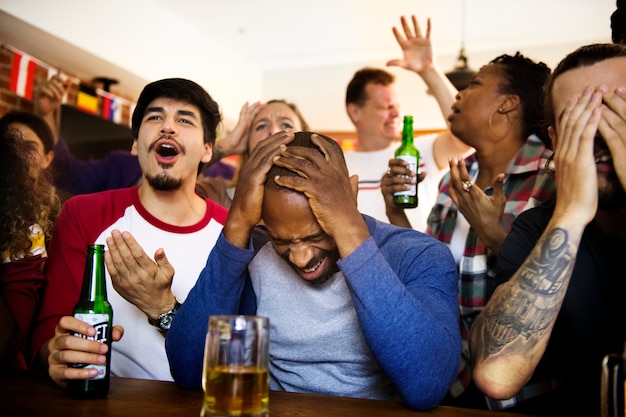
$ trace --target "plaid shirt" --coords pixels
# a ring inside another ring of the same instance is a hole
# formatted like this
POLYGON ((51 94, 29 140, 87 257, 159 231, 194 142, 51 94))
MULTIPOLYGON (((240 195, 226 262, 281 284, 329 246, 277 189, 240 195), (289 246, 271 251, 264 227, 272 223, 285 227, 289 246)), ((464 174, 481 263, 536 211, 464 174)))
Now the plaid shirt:
MULTIPOLYGON (((450 389, 450 395, 455 398, 462 393, 471 381, 468 338, 471 326, 495 289, 495 273, 496 255, 483 244, 471 227, 466 238, 464 252, 459 263, 459 302, 461 330, 463 345, 462 358, 458 377, 450 389)), ((503 190, 507 199, 502 220, 502 225, 507 233, 516 217, 524 211, 552 197, 555 192, 555 183, 552 169, 546 168, 549 159, 553 152, 545 147, 542 141, 536 136, 530 136, 506 168, 503 190)), ((441 181, 437 200, 429 216, 427 233, 449 245, 455 228, 458 211, 449 194, 449 181, 450 177, 449 172, 441 181)), ((476 156, 472 155, 465 160, 470 177, 476 178, 479 168, 476 156)), ((491 196, 494 187, 490 186, 482 191, 491 196)))

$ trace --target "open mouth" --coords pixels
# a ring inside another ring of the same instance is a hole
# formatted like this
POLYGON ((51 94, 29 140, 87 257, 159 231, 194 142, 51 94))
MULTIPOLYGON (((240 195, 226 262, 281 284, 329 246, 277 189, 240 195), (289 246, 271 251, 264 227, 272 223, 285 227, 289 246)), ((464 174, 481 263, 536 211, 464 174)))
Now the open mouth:
POLYGON ((305 268, 298 268, 298 272, 302 279, 309 281, 314 281, 318 279, 321 275, 323 273, 324 265, 326 258, 324 257, 316 262, 314 265, 310 265, 305 268))
POLYGON ((153 149, 157 156, 157 159, 160 164, 164 164, 168 165, 174 163, 178 156, 182 152, 181 148, 178 143, 170 138, 165 137, 161 138, 154 144, 153 149))
POLYGON ((614 171, 613 160, 611 154, 607 152, 603 151, 599 153, 594 154, 596 167, 597 172, 610 172, 614 171))
POLYGON ((594 156, 596 165, 612 165, 613 161, 611 153, 602 137, 598 135, 594 139, 594 156))
POLYGON ((612 155, 606 143, 600 135, 596 135, 594 142, 594 157, 596 168, 598 172, 610 172, 614 171, 613 160, 612 155))
POLYGON ((312 266, 307 268, 303 268, 302 271, 304 271, 306 273, 312 273, 316 271, 322 263, 322 260, 321 260, 316 263, 316 264, 312 266))
POLYGON ((166 158, 168 157, 172 157, 178 155, 178 151, 172 144, 166 143, 162 143, 157 147, 156 152, 161 156, 166 158))
POLYGON ((446 118, 449 122, 455 115, 459 114, 459 108, 454 105, 453 105, 450 110, 450 112, 446 117, 446 118))

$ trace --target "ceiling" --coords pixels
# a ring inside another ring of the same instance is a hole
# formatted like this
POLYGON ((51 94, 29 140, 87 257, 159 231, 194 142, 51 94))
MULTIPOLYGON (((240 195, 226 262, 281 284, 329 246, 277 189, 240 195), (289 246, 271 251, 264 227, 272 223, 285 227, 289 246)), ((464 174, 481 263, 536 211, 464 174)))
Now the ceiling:
POLYGON ((516 46, 575 39, 586 39, 590 34, 601 36, 610 34, 609 17, 615 6, 615 0, 377 0, 263 0, 206 1, 192 0, 154 0, 162 7, 221 43, 241 56, 265 69, 321 65, 383 54, 389 57, 389 50, 396 51, 397 45, 390 28, 400 23, 399 16, 415 14, 423 25, 429 16, 433 22, 433 38, 441 52, 457 51, 464 36, 467 49, 493 49, 497 44, 509 49, 516 46))
POLYGON ((400 15, 417 14, 422 24, 428 16, 433 20, 432 38, 440 55, 456 56, 464 37, 471 65, 473 51, 510 50, 544 43, 610 41, 610 14, 615 10, 615 0, 266 0, 6 0, 0 0, 0 41, 10 43, 58 66, 72 68, 79 77, 87 79, 104 74, 122 79, 120 88, 134 98, 148 80, 157 79, 182 69, 195 79, 240 80, 251 85, 262 83, 263 73, 275 70, 332 66, 353 62, 373 61, 382 62, 398 56, 399 50, 390 28, 399 24, 400 15))

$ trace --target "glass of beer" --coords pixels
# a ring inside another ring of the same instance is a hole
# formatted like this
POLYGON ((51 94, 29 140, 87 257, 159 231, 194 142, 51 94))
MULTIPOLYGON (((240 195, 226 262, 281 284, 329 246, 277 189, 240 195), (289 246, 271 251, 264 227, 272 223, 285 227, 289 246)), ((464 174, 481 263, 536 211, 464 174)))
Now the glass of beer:
POLYGON ((268 417, 269 393, 269 319, 264 317, 236 315, 217 315, 210 316, 204 354, 203 377, 204 400, 201 416, 206 417, 238 416, 249 417, 268 417))

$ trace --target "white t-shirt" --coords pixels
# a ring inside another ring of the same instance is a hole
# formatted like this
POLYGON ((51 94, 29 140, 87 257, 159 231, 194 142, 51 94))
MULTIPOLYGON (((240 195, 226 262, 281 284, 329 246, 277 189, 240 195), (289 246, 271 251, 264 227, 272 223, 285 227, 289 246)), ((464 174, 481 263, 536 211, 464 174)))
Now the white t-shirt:
MULTIPOLYGON (((394 158, 395 151, 400 144, 396 142, 383 150, 368 152, 348 151, 344 154, 350 175, 359 175, 358 207, 361 213, 369 215, 381 221, 390 223, 386 213, 384 200, 381 190, 381 179, 387 170, 389 160, 394 158)), ((414 229, 424 232, 426 231, 427 219, 437 197, 439 182, 448 169, 438 170, 433 153, 433 146, 438 134, 428 134, 430 135, 417 136, 413 142, 420 152, 420 172, 427 172, 427 176, 418 186, 418 208, 405 210, 406 214, 414 229)))

